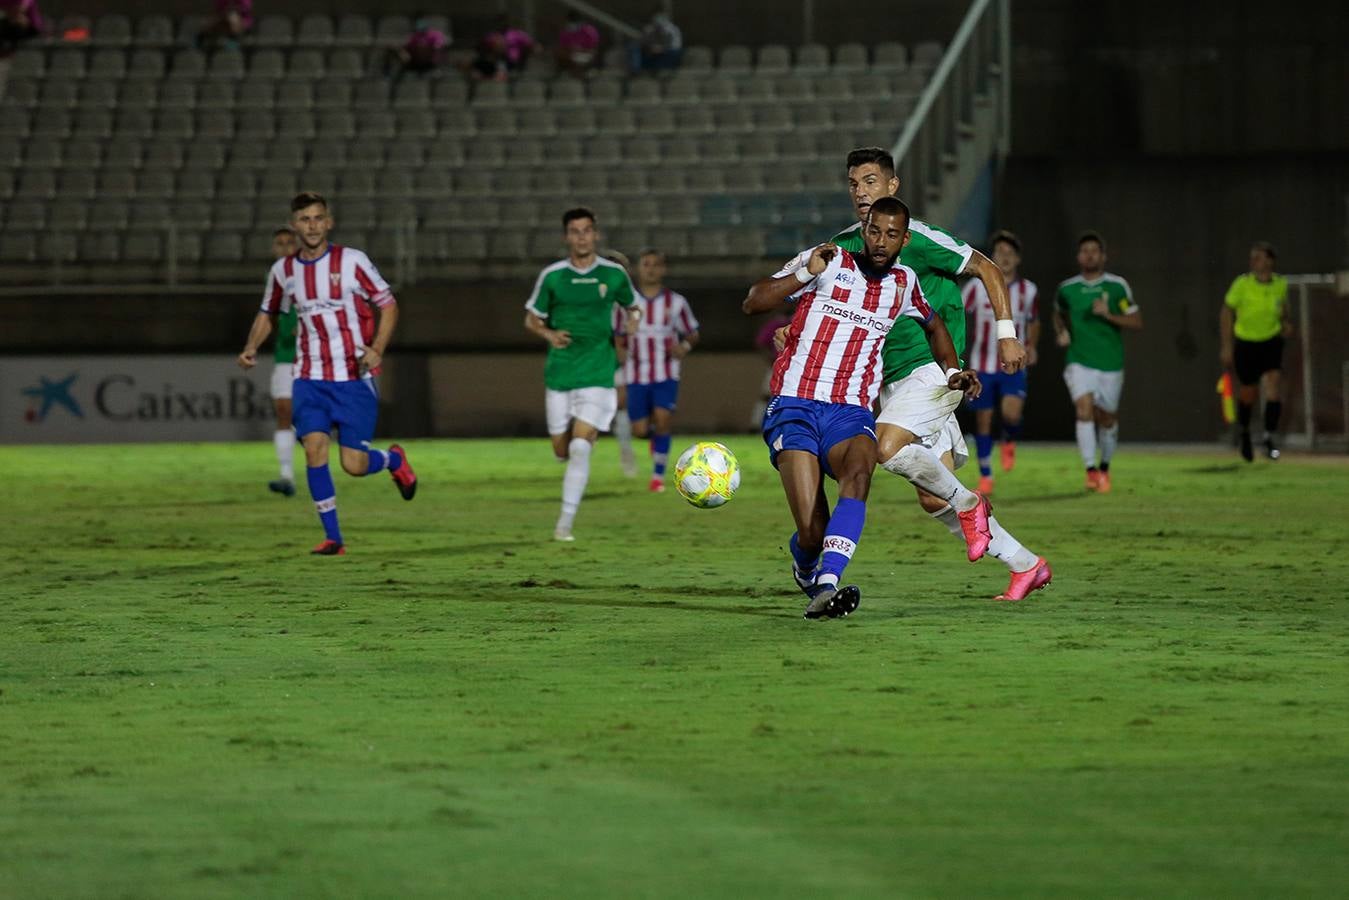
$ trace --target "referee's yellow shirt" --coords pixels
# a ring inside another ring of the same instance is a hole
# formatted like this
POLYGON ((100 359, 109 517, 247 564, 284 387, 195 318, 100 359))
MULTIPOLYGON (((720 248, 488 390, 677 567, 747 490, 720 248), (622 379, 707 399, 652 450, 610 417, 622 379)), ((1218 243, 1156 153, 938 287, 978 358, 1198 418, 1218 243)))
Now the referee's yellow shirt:
POLYGON ((1226 295, 1225 304, 1235 312, 1234 335, 1237 339, 1250 342, 1260 342, 1272 339, 1281 333, 1283 313, 1288 294, 1287 279, 1274 273, 1269 282, 1259 282, 1251 272, 1237 277, 1233 282, 1226 295))

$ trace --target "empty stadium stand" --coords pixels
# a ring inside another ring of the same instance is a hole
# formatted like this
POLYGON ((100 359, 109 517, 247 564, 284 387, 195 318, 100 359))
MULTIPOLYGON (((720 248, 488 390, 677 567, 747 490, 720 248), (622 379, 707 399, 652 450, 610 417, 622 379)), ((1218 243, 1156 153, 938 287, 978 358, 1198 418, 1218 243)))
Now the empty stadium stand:
POLYGON ((286 221, 288 199, 300 189, 320 190, 333 198, 339 240, 364 246, 387 268, 412 263, 422 278, 532 265, 561 253, 557 213, 573 204, 596 208, 609 244, 630 251, 650 243, 699 259, 781 257, 851 221, 840 169, 844 152, 861 144, 891 144, 942 51, 935 45, 689 47, 683 68, 667 79, 631 78, 608 68, 586 82, 554 76, 543 59, 511 83, 469 83, 454 71, 393 82, 379 74, 382 48, 407 33, 407 17, 263 16, 245 47, 205 54, 191 45, 199 20, 108 15, 95 22, 87 46, 31 45, 12 57, 0 100, 0 266, 11 281, 191 281, 251 279, 266 258, 272 228, 286 221))

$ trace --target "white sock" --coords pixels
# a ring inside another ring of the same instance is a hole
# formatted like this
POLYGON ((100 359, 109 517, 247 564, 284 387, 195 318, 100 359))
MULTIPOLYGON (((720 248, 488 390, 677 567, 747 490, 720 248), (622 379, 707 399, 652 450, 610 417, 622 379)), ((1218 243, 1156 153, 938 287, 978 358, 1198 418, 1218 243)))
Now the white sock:
POLYGON ((1035 567, 1038 557, 1029 551, 998 523, 995 517, 989 516, 989 523, 991 538, 987 553, 1003 562, 1013 572, 1023 572, 1035 567))
POLYGON ((274 432, 274 447, 279 466, 281 479, 293 482, 293 453, 296 441, 294 429, 279 429, 274 432))
POLYGON ((632 457, 633 453, 632 433, 631 422, 625 409, 616 412, 613 427, 613 431, 620 447, 621 454, 626 458, 632 457))
POLYGON ((979 503, 978 496, 964 487, 942 463, 939 457, 926 447, 916 443, 912 443, 905 446, 882 465, 886 470, 904 477, 916 486, 944 500, 960 511, 972 509, 979 503))
POLYGON ((964 541, 964 536, 959 521, 958 514, 954 508, 948 505, 936 512, 930 513, 932 518, 945 526, 952 535, 964 541))
POLYGON ((1093 468, 1097 466, 1097 443, 1096 426, 1093 421, 1084 421, 1078 420, 1075 424, 1076 440, 1081 457, 1086 467, 1093 468))
POLYGON ((592 446, 587 440, 580 438, 573 438, 569 445, 569 457, 564 475, 563 482, 561 514, 556 525, 558 529, 569 530, 574 520, 587 484, 590 470, 590 457, 592 446))
POLYGON ((1118 444, 1119 425, 1117 421, 1116 423, 1107 428, 1103 428, 1099 430, 1100 444, 1100 464, 1108 464, 1111 460, 1118 444))

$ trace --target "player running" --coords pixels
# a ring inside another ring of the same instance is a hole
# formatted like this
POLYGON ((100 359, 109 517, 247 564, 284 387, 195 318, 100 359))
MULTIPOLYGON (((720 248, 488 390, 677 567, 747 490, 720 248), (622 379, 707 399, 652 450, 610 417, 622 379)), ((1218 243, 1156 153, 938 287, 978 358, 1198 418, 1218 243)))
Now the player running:
MULTIPOLYGON (((973 369, 978 372, 984 391, 969 405, 975 415, 975 443, 980 477, 978 491, 986 496, 992 493, 994 484, 992 476, 993 416, 995 405, 999 408, 1002 430, 1001 468, 1010 472, 1015 464, 1016 441, 1020 434, 1026 393, 1027 376, 1025 370, 1010 372, 1001 370, 997 354, 996 323, 986 288, 980 280, 972 279, 963 287, 964 304, 972 329, 969 353, 973 369)), ((1011 231, 1001 230, 993 236, 991 244, 992 257, 1006 283, 1017 337, 1026 349, 1025 366, 1035 365, 1040 328, 1038 317, 1038 290, 1036 284, 1019 275, 1021 243, 1011 231)))
POLYGON ((569 256, 542 269, 526 305, 525 327, 550 344, 544 371, 547 425, 556 458, 565 463, 561 511, 554 530, 554 540, 573 541, 573 523, 589 478, 591 452, 599 433, 610 429, 618 403, 614 383, 617 360, 610 316, 614 303, 629 309, 626 332, 635 331, 641 312, 635 306, 632 285, 623 267, 596 254, 598 236, 594 212, 578 207, 562 214, 563 233, 569 256))
MULTIPOLYGON (((995 600, 1019 600, 1050 583, 1052 573, 1047 561, 1023 547, 993 516, 985 498, 964 488, 951 473, 967 459, 968 451, 954 412, 963 395, 947 385, 941 366, 935 363, 923 337, 912 323, 900 321, 890 333, 883 348, 884 384, 877 430, 879 456, 882 467, 917 484, 920 505, 955 536, 966 541, 968 560, 977 560, 986 552, 1005 564, 1011 573, 1009 585, 995 600), (905 451, 913 445, 929 449, 939 458, 945 472, 920 472, 913 467, 926 459, 905 451), (980 533, 972 538, 960 514, 977 507, 980 533), (939 490, 926 489, 924 482, 939 486, 939 490)), ((998 355, 1004 371, 1017 372, 1024 363, 1025 350, 1016 336, 1005 284, 997 265, 965 243, 919 219, 910 223, 911 239, 901 252, 900 262, 917 272, 925 298, 946 324, 957 347, 965 343, 965 312, 956 276, 971 274, 983 283, 995 312, 998 355)), ((891 154, 879 148, 858 148, 847 155, 849 193, 861 223, 877 199, 895 195, 900 188, 891 154)), ((846 249, 860 249, 862 240, 860 223, 835 236, 834 243, 846 249)))
MULTIPOLYGON (((880 386, 879 355, 885 338, 903 318, 913 318, 926 333, 930 355, 941 361, 950 390, 977 395, 980 383, 973 372, 961 371, 949 330, 925 300, 916 273, 896 261, 909 235, 910 210, 898 199, 886 196, 871 203, 862 229, 863 251, 847 251, 829 243, 806 251, 776 274, 754 284, 742 307, 747 314, 777 311, 785 301, 797 304, 775 367, 763 431, 772 462, 779 472, 797 529, 790 539, 794 580, 810 599, 804 614, 806 618, 847 616, 861 603, 858 586, 838 586, 863 530, 866 501, 876 460, 876 429, 871 410, 880 386), (838 500, 831 515, 823 487, 823 474, 838 482, 838 500)), ((929 449, 915 443, 907 448, 917 470, 939 470, 953 480, 929 449)), ((966 515, 973 531, 982 506, 966 515)))
POLYGON ((1064 376, 1076 413, 1076 440, 1086 471, 1085 490, 1106 493, 1111 490, 1109 466, 1118 442, 1118 407, 1124 381, 1124 354, 1121 328, 1142 329, 1142 316, 1125 279, 1105 271, 1106 249, 1104 240, 1096 232, 1087 232, 1079 237, 1077 259, 1081 274, 1059 283, 1055 299, 1054 323, 1058 345, 1067 348, 1064 376))
POLYGON ((258 347, 272 331, 277 316, 293 308, 297 310, 298 369, 293 385, 294 425, 306 454, 308 485, 325 532, 325 539, 310 552, 326 556, 345 555, 345 544, 339 527, 333 481, 329 469, 330 431, 338 430, 341 466, 350 475, 361 477, 387 469, 404 500, 412 500, 418 483, 405 451, 395 443, 386 451, 370 448, 378 413, 378 394, 369 371, 379 367, 397 321, 397 306, 389 286, 363 251, 328 242, 333 222, 326 199, 309 191, 293 198, 291 224, 300 245, 296 254, 274 262, 260 309, 237 363, 246 370, 256 365, 258 347), (357 303, 369 302, 381 309, 378 329, 368 346, 362 343, 357 303))
MULTIPOLYGON (((626 336, 623 380, 626 385, 626 410, 631 423, 631 433, 638 438, 650 438, 650 452, 653 468, 648 490, 655 492, 665 491, 665 473, 672 440, 671 429, 678 396, 681 362, 699 341, 698 324, 685 297, 664 285, 667 268, 665 255, 659 250, 647 249, 638 257, 636 305, 641 311, 641 323, 635 332, 626 336)), ((619 332, 624 326, 625 316, 615 306, 613 327, 619 332)))
MULTIPOLYGON (((274 448, 279 467, 279 478, 268 482, 268 489, 288 497, 295 495, 293 464, 293 454, 295 443, 295 432, 292 425, 292 386, 296 353, 296 334, 297 311, 293 308, 277 316, 273 367, 270 390, 276 418, 276 429, 274 433, 274 448)), ((288 227, 275 229, 272 240, 272 253, 275 260, 293 255, 297 249, 297 241, 294 232, 288 227)))

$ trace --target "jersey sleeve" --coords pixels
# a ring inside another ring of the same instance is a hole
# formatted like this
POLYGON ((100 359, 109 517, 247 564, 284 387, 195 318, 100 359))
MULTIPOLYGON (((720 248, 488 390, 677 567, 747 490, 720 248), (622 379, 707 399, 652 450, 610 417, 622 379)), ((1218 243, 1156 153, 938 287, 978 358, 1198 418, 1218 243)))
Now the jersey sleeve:
POLYGON ((1054 302, 1055 310, 1060 313, 1066 316, 1069 310, 1069 304, 1064 289, 1064 284, 1061 283, 1056 290, 1054 302))
POLYGON ((1118 284, 1122 295, 1116 301, 1116 313, 1122 315, 1129 315, 1140 310, 1133 297, 1131 289, 1127 281, 1120 277, 1118 284))
POLYGON ((611 278, 613 294, 612 298, 614 303, 624 308, 631 307, 635 300, 635 290, 627 273, 622 267, 614 264, 614 274, 611 278))
POLYGON ((902 258, 907 262, 911 259, 919 259, 927 269, 954 277, 962 273, 975 251, 971 246, 940 229, 919 221, 913 221, 910 225, 910 241, 903 251, 902 258))
POLYGON ((901 308, 900 315, 918 319, 925 323, 932 319, 934 311, 924 295, 918 277, 913 271, 909 269, 908 274, 909 291, 901 308))
POLYGON ((525 305, 526 310, 540 318, 546 320, 550 315, 552 300, 552 291, 547 282, 549 272, 546 268, 538 275, 533 289, 525 305))
POLYGON ((1040 314, 1038 300, 1038 287, 1034 282, 1028 281, 1024 281, 1026 291, 1029 298, 1029 302, 1027 312, 1027 318, 1028 324, 1032 324, 1038 321, 1040 314))
POLYGON ((273 266, 268 275, 260 308, 262 312, 272 315, 277 315, 289 311, 289 298, 286 296, 278 264, 273 266))
POLYGON ((699 324, 686 297, 676 293, 674 297, 677 308, 677 312, 674 318, 676 330, 681 338, 698 331, 699 324))
POLYGON ((626 315, 622 308, 616 304, 611 307, 611 329, 615 335, 619 336, 623 335, 626 327, 626 315))
POLYGON ((369 303, 384 309, 396 303, 390 287, 368 256, 360 251, 352 251, 348 247, 348 252, 354 252, 354 270, 356 279, 369 303))
POLYGON ((1232 283, 1227 292, 1224 301, 1226 306, 1233 309, 1237 309, 1240 305, 1242 277, 1238 276, 1232 283))
POLYGON ((802 251, 787 261, 773 274, 772 278, 781 278, 794 273, 807 263, 814 247, 802 251))

